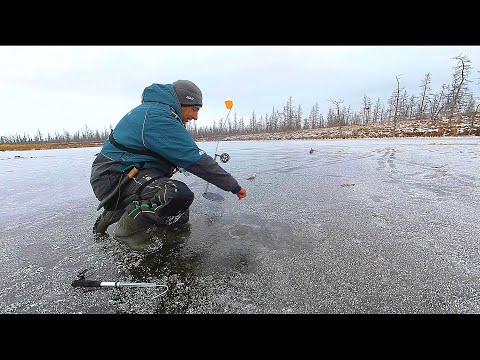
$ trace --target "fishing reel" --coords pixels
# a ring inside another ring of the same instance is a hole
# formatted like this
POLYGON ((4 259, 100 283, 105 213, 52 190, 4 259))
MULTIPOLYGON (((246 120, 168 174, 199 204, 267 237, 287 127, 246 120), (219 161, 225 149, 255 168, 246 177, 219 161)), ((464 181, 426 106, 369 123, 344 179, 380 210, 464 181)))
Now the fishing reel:
POLYGON ((221 153, 223 154, 218 155, 220 154, 215 154, 215 156, 218 156, 221 162, 224 163, 228 162, 230 158, 230 155, 227 153, 221 153))

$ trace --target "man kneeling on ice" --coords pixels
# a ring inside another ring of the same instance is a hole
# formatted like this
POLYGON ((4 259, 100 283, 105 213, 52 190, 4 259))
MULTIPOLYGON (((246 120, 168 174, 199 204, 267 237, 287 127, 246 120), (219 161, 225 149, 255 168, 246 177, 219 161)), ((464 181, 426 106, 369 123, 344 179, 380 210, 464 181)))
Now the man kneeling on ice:
POLYGON ((171 178, 176 171, 187 171, 224 190, 236 194, 239 200, 246 198, 246 189, 240 186, 236 179, 222 168, 214 159, 199 148, 186 128, 188 121, 197 120, 199 111, 202 106, 202 93, 194 83, 188 80, 179 80, 171 84, 152 84, 143 90, 141 103, 122 118, 113 130, 92 164, 90 181, 94 194, 100 202, 98 209, 105 208, 94 224, 94 235, 104 235, 111 224, 119 222, 114 234, 115 237, 124 237, 152 226, 168 226, 187 223, 189 219, 189 208, 194 199, 194 194, 185 183, 171 178))

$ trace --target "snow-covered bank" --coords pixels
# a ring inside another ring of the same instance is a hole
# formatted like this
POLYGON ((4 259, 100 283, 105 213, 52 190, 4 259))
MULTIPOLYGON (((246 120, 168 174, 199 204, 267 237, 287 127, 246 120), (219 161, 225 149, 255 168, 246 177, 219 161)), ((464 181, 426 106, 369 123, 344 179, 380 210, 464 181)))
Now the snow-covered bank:
MULTIPOLYGON (((222 138, 222 140, 288 140, 311 139, 373 138, 394 137, 427 137, 450 136, 480 136, 480 122, 478 119, 472 123, 471 121, 452 122, 444 119, 434 123, 429 120, 421 120, 399 121, 395 127, 392 121, 378 123, 374 123, 366 125, 349 125, 338 127, 307 129, 291 131, 234 135, 228 135, 222 138)), ((200 140, 208 140, 206 139, 197 139, 200 140)))

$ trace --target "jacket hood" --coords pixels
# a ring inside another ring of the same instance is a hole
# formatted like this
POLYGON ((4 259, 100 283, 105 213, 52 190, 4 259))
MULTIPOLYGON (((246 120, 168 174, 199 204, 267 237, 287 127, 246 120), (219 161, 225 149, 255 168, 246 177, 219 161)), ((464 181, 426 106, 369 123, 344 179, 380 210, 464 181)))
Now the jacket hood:
POLYGON ((180 104, 178 100, 172 84, 152 84, 144 89, 142 95, 142 103, 147 102, 156 102, 165 104, 170 106, 174 108, 177 113, 181 113, 180 104))

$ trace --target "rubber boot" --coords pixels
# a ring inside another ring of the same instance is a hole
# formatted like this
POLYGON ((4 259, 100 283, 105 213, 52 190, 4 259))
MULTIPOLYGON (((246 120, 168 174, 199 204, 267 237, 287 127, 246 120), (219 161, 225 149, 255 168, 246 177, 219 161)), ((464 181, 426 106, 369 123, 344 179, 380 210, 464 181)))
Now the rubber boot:
POLYGON ((106 210, 105 209, 102 213, 96 220, 93 229, 93 233, 96 235, 100 236, 105 235, 106 232, 108 227, 112 224, 120 220, 120 219, 124 212, 124 210, 122 209, 114 211, 106 210))
POLYGON ((139 221, 131 217, 125 212, 121 217, 113 234, 114 239, 123 243, 133 250, 144 250, 151 245, 151 240, 154 235, 155 225, 139 221))

